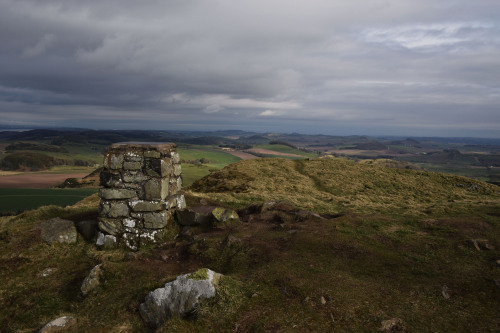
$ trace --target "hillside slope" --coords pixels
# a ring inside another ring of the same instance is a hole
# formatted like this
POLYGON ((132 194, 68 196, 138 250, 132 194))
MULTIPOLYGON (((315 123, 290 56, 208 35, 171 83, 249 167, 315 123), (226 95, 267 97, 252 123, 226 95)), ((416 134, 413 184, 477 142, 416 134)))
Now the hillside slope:
POLYGON ((185 194, 188 205, 207 209, 217 201, 222 205, 243 207, 238 212, 242 221, 215 227, 185 227, 173 240, 155 248, 147 248, 133 254, 120 249, 102 251, 95 248, 95 240, 85 240, 79 235, 76 244, 46 244, 41 237, 40 223, 59 216, 77 222, 96 219, 100 199, 94 195, 70 207, 47 206, 15 216, 0 217, 0 332, 35 332, 49 321, 64 315, 75 316, 78 322, 71 332, 413 332, 496 332, 500 326, 500 197, 497 187, 466 178, 413 170, 394 169, 342 160, 315 160, 259 159, 237 162, 196 182, 185 194), (160 287, 180 274, 192 272, 205 266, 229 278, 214 299, 205 301, 189 318, 174 318, 158 330, 149 329, 141 319, 138 309, 148 292, 160 287), (104 277, 95 293, 83 298, 79 287, 96 263, 103 265, 104 277), (269 200, 285 200, 289 202, 258 204, 269 200), (384 330, 388 321, 396 324, 384 330), (303 209, 324 213, 319 215, 303 209))
POLYGON ((194 195, 242 207, 256 201, 283 200, 290 201, 298 207, 323 213, 337 213, 352 211, 360 213, 377 212, 387 212, 406 215, 453 214, 469 210, 473 206, 486 206, 498 202, 500 197, 500 188, 496 186, 468 178, 424 171, 388 168, 383 166, 366 164, 344 159, 287 160, 283 159, 255 159, 232 164, 196 182, 189 188, 194 195))

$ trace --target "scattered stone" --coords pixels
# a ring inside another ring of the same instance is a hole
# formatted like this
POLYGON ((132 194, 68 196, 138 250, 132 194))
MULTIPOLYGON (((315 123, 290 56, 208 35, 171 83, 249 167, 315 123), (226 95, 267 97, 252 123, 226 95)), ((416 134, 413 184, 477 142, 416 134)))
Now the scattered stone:
POLYGON ((111 235, 107 235, 101 232, 98 232, 98 236, 97 238, 96 245, 100 248, 107 249, 111 249, 116 247, 116 245, 117 241, 115 236, 111 235))
POLYGON ((224 226, 232 224, 240 221, 239 218, 238 214, 233 210, 220 207, 216 207, 212 212, 212 216, 213 216, 215 220, 214 221, 215 226, 224 226))
POLYGON ((83 296, 87 296, 87 295, 95 290, 100 284, 100 280, 104 272, 103 273, 102 265, 98 264, 91 270, 89 274, 84 280, 80 289, 82 293, 83 296))
POLYGON ((179 224, 185 226, 190 226, 199 225, 206 226, 210 225, 211 221, 211 214, 207 212, 199 212, 192 209, 187 208, 182 210, 177 210, 175 214, 176 219, 179 224))
POLYGON ((62 219, 57 217, 47 221, 40 223, 41 235, 42 239, 46 242, 50 244, 57 243, 76 243, 77 237, 77 232, 73 222, 71 221, 62 219))
POLYGON ((450 299, 451 297, 451 291, 447 285, 443 285, 442 290, 442 296, 446 299, 450 299))
POLYGON ((326 299, 322 296, 321 295, 320 301, 322 305, 325 305, 326 303, 326 299))
POLYGON ((499 259, 497 260, 496 261, 497 265, 500 266, 500 259, 499 259))
POLYGON ((166 284, 163 288, 159 288, 149 293, 146 297, 145 302, 139 306, 140 315, 145 322, 150 326, 154 328, 158 328, 168 320, 171 316, 182 316, 192 312, 196 307, 200 300, 215 296, 217 285, 222 275, 205 268, 203 268, 193 273, 179 276, 173 281, 166 284))
POLYGON ((98 221, 96 220, 85 220, 77 223, 76 222, 76 227, 78 231, 82 236, 85 240, 92 240, 95 236, 98 229, 98 221))
POLYGON ((47 268, 45 269, 44 269, 40 275, 42 277, 47 277, 51 275, 58 270, 55 268, 47 268))
POLYGON ((389 332, 393 333, 398 332, 403 332, 401 333, 407 332, 407 328, 404 325, 403 321, 401 319, 397 318, 392 318, 392 319, 381 321, 381 327, 377 330, 384 332, 389 332))
POLYGON ((48 323, 38 331, 38 333, 42 333, 63 332, 68 332, 68 328, 71 326, 75 325, 77 322, 76 318, 68 316, 65 316, 58 318, 48 323))
POLYGON ((476 250, 481 251, 481 249, 491 250, 495 250, 495 247, 489 243, 490 242, 486 239, 472 239, 468 241, 476 250))

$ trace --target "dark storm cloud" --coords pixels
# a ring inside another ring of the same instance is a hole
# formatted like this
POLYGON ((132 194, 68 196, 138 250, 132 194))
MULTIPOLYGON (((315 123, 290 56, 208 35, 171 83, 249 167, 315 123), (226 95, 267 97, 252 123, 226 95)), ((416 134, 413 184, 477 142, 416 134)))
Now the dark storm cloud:
POLYGON ((387 134, 420 133, 450 135, 458 134, 500 136, 500 117, 497 111, 500 101, 500 26, 494 15, 500 8, 496 1, 387 1, 348 1, 313 0, 295 3, 283 1, 136 1, 0 0, 0 116, 5 124, 36 124, 117 128, 233 128, 337 133, 341 132, 387 134))

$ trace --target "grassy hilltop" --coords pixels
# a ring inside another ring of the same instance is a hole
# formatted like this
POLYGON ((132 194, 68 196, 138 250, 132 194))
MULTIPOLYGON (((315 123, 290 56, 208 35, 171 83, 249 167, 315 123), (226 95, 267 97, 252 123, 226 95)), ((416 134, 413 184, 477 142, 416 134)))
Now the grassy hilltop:
POLYGON ((291 160, 277 159, 259 159, 235 163, 196 182, 191 187, 192 192, 202 192, 200 196, 234 205, 237 209, 256 201, 283 200, 290 201, 298 207, 323 213, 337 214, 343 212, 370 213, 383 213, 393 215, 421 216, 430 215, 454 215, 468 211, 474 207, 484 207, 498 202, 499 187, 465 177, 415 170, 390 168, 339 158, 337 159, 291 160))
POLYGON ((399 318, 407 332, 494 332, 499 326, 500 289, 495 281, 500 279, 500 208, 500 187, 463 177, 417 170, 399 169, 341 159, 292 160, 271 158, 241 161, 209 174, 186 189, 188 205, 196 205, 205 202, 236 208, 245 222, 216 229, 192 229, 183 236, 155 249, 146 249, 132 255, 121 250, 97 251, 91 243, 79 238, 76 245, 48 245, 42 242, 37 227, 41 222, 56 216, 78 221, 97 217, 98 198, 94 195, 73 206, 64 208, 48 206, 13 217, 0 217, 0 332, 32 332, 58 316, 72 315, 78 318, 77 332, 151 332, 140 319, 137 308, 148 292, 181 274, 206 267, 227 275, 221 291, 213 300, 203 303, 192 317, 186 319, 174 318, 157 332, 375 332, 384 320, 399 318), (96 263, 103 263, 105 278, 97 294, 84 298, 79 293, 81 282, 96 263), (267 204, 265 212, 258 204, 283 200, 287 203, 267 204), (40 275, 50 267, 54 272, 45 278, 40 275))

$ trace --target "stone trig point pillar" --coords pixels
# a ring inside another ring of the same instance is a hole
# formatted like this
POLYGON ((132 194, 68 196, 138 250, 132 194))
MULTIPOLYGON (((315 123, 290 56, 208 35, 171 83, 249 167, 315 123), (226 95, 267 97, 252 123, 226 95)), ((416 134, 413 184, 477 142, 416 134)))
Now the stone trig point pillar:
POLYGON ((156 143, 124 142, 111 145, 105 154, 104 161, 104 168, 101 174, 101 184, 104 188, 100 189, 99 226, 100 232, 98 236, 97 245, 110 247, 117 243, 122 244, 133 250, 138 250, 142 245, 160 242, 174 222, 173 215, 175 209, 184 209, 186 205, 181 189, 182 184, 180 159, 174 143, 156 143))

